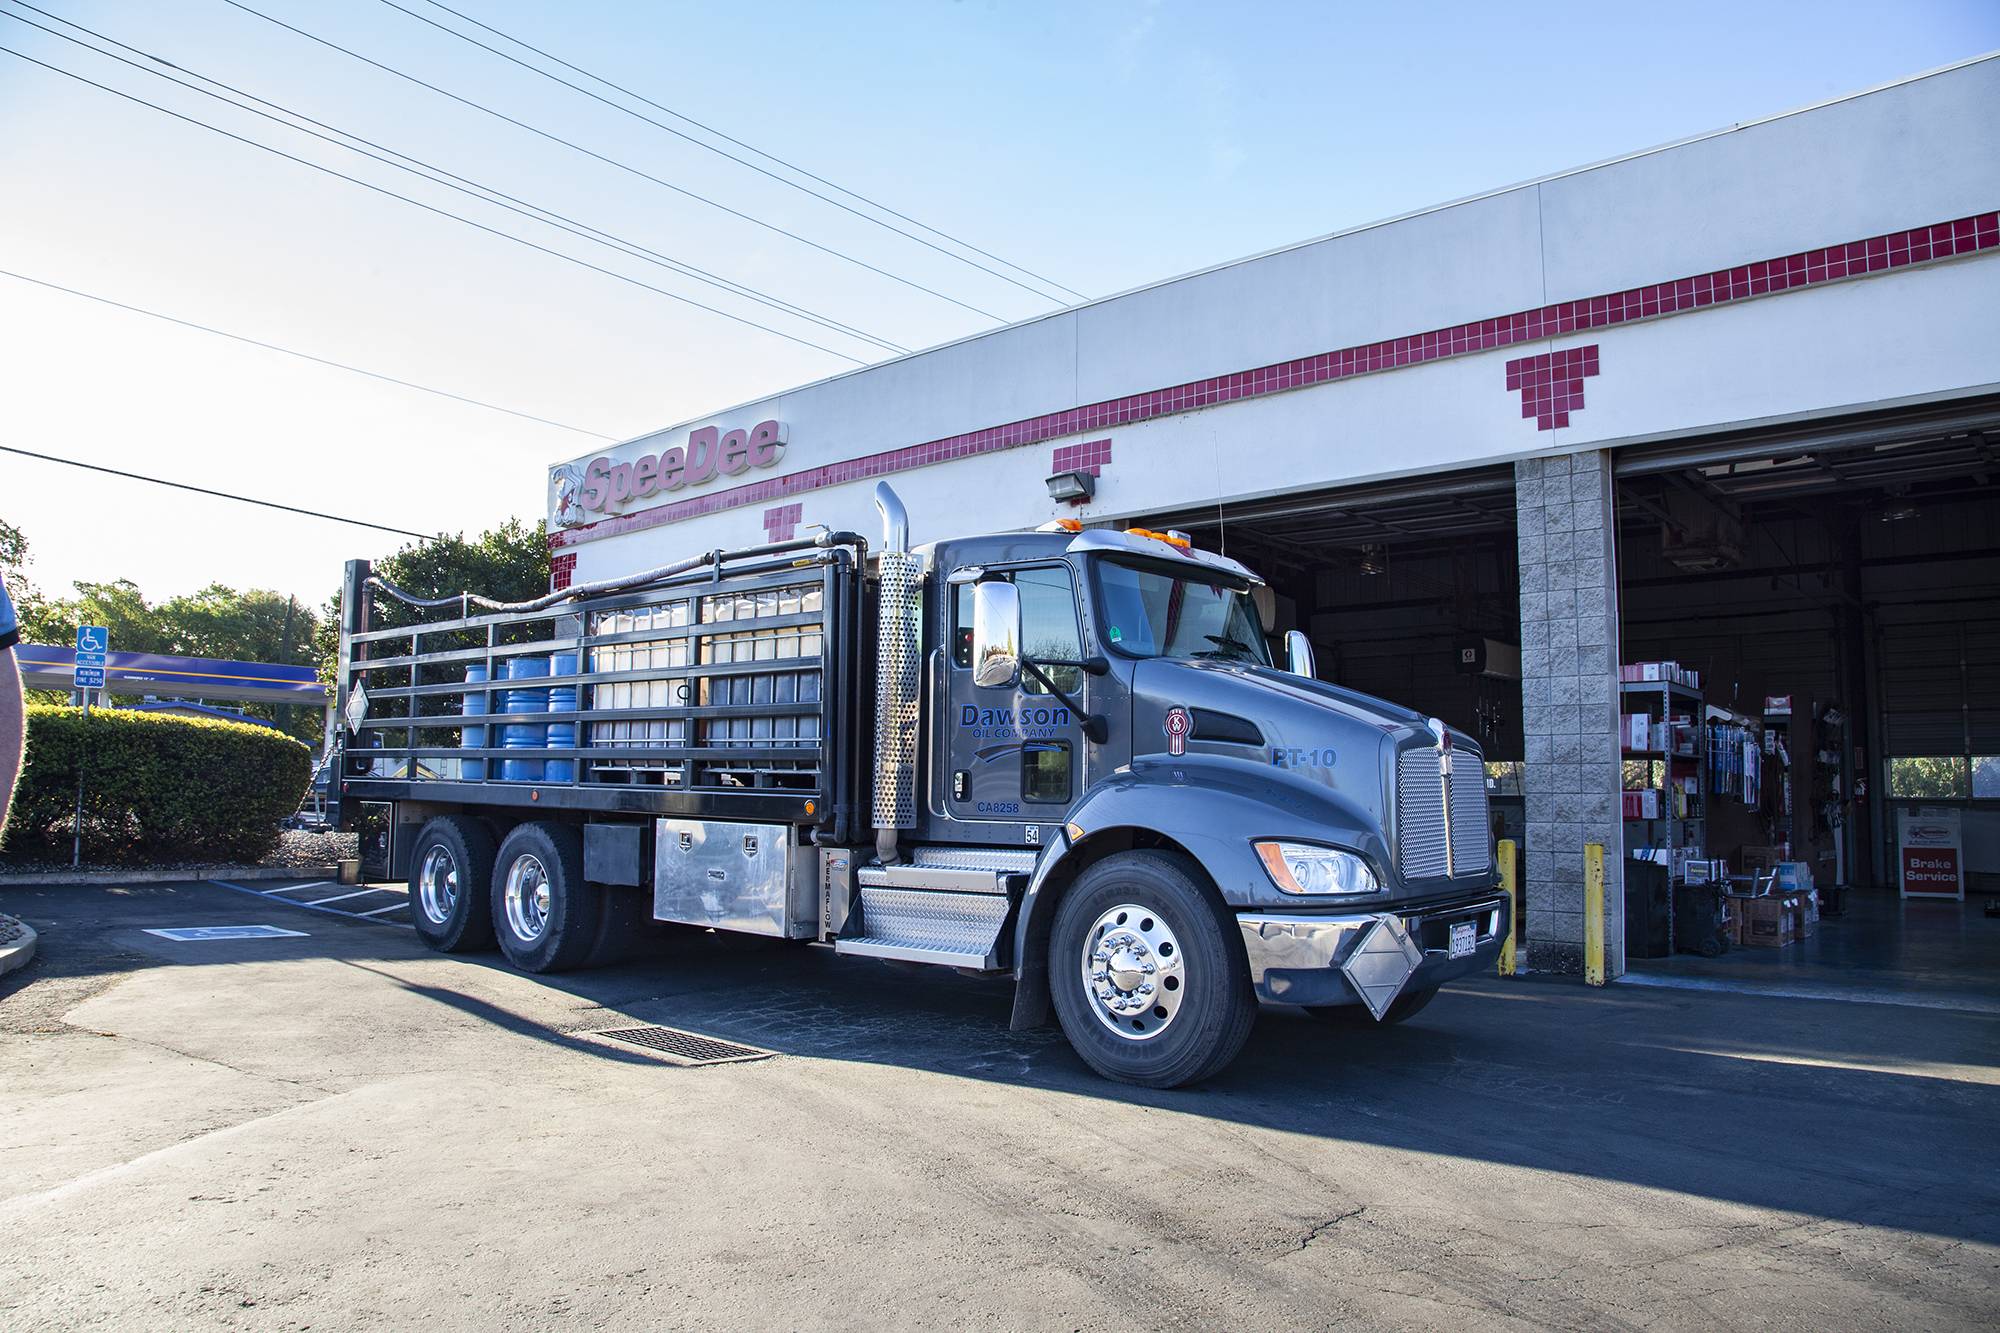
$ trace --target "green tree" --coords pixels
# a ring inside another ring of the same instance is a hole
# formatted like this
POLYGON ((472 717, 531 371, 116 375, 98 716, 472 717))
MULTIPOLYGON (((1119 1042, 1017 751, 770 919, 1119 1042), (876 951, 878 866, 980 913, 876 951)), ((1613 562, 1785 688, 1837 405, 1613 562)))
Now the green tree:
MULTIPOLYGON (((498 527, 469 539, 462 534, 446 535, 433 542, 408 544, 374 566, 377 575, 419 597, 436 598, 471 592, 502 602, 526 601, 548 593, 552 565, 543 521, 531 525, 513 517, 498 527)), ((451 617, 455 612, 422 612, 378 591, 373 600, 372 628, 397 628, 451 617)), ((322 680, 333 682, 336 678, 340 611, 338 592, 325 606, 318 628, 317 648, 322 680)))

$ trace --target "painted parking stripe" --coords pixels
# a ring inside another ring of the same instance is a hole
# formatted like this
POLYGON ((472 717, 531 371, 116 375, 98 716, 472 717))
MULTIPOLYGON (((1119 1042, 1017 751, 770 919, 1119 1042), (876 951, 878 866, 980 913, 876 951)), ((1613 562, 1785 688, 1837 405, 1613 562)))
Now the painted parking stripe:
MULTIPOLYGON (((209 880, 204 883, 260 898, 266 902, 284 903, 300 910, 311 911, 352 921, 364 921, 364 915, 346 911, 338 907, 319 907, 312 904, 291 899, 270 897, 265 893, 233 882, 218 880, 209 880)), ((406 906, 406 903, 397 903, 396 907, 406 906)), ((385 922, 375 922, 372 924, 392 924, 385 922)))
POLYGON ((407 908, 409 904, 405 901, 369 911, 352 914, 361 917, 371 917, 389 912, 407 908))
POLYGON ((391 889, 365 888, 356 891, 315 900, 303 905, 317 906, 372 894, 393 893, 391 889))
POLYGON ((327 886, 333 883, 332 881, 315 881, 304 884, 288 885, 281 885, 277 887, 260 891, 264 896, 269 896, 327 886))

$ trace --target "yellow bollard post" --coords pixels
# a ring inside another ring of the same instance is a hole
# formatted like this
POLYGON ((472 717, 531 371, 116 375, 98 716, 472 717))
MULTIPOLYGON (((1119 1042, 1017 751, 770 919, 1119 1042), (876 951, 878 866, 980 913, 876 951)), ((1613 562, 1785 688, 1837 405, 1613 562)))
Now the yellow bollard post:
POLYGON ((1588 985, 1601 986, 1605 984, 1605 949, 1604 932, 1605 910, 1605 882, 1604 849, 1601 844, 1591 843, 1584 847, 1584 921, 1585 979, 1588 985))
POLYGON ((1520 900, 1518 888, 1517 845, 1512 839, 1500 839, 1497 844, 1497 851, 1501 889, 1509 900, 1509 916, 1508 931, 1498 959, 1498 975, 1511 976, 1516 974, 1517 947, 1520 913, 1520 900))

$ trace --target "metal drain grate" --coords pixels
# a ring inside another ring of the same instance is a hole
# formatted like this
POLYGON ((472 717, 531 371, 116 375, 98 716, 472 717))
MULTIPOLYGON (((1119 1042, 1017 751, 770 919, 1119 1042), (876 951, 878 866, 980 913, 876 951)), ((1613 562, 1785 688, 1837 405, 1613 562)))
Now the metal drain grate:
POLYGON ((646 1026, 599 1031, 590 1035, 643 1047, 690 1065, 702 1065, 759 1060, 770 1057, 773 1052, 667 1027, 646 1026))

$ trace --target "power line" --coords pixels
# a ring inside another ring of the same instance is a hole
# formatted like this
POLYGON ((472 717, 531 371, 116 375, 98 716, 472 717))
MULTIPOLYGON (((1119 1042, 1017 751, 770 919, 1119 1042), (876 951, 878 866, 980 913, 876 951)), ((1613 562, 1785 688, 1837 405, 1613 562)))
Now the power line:
POLYGON ((455 93, 250 7, 239 0, 222 0, 228 5, 363 63, 514 126, 752 224, 996 322, 1002 322, 1003 317, 861 259, 744 212, 516 118, 491 107, 455 93))
POLYGON ((0 443, 0 451, 44 461, 171 488, 355 526, 416 538, 428 542, 439 540, 435 534, 427 534, 204 487, 29 450, 0 443))
POLYGON ((166 72, 91 45, 69 35, 4 10, 0 15, 155 77, 343 149, 579 237, 763 305, 897 353, 907 353, 910 349, 556 212, 321 121, 51 13, 23 0, 12 0, 17 6, 36 12, 106 43, 283 114, 274 115, 195 85, 166 72), (289 117, 403 160, 397 162, 282 118, 289 117))
MULTIPOLYGON (((425 0, 431 6, 620 93, 818 183, 1052 287, 1084 300, 1084 294, 822 177, 501 30, 436 0, 425 0)), ((999 272, 766 169, 635 112, 408 9, 393 0, 381 0, 386 5, 545 77, 571 88, 715 154, 965 264, 1002 279, 1045 300, 1057 299, 999 272)))
POLYGON ((590 270, 642 288, 681 303, 859 365, 868 364, 848 354, 696 300, 487 225, 235 133, 46 62, 1 44, 0 51, 87 85, 232 140, 440 216, 590 270))
POLYGON ((454 401, 611 442, 617 442, 621 437, 601 433, 370 370, 130 304, 1 268, 0 275, 169 323, 391 384, 423 392, 454 401))

